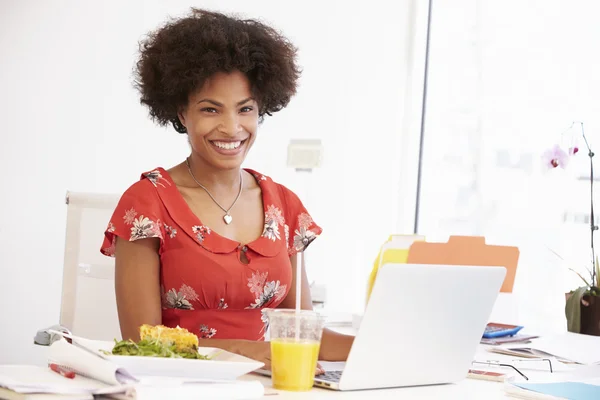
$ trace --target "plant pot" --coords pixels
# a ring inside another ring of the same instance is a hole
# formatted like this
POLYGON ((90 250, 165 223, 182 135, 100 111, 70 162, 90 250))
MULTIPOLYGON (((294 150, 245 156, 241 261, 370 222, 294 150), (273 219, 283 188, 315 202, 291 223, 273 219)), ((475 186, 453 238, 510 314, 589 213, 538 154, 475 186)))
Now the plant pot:
MULTIPOLYGON (((581 313, 580 320, 581 327, 579 333, 596 336, 600 336, 600 296, 591 296, 587 295, 582 298, 580 306, 581 313)), ((566 293, 565 295, 567 300, 568 300, 572 293, 566 293)))

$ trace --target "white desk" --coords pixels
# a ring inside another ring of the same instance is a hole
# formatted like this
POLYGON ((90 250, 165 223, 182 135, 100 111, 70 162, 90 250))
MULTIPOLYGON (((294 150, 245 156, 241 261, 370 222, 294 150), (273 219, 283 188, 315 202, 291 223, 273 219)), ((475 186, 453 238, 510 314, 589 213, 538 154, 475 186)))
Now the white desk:
MULTIPOLYGON (((265 399, 281 400, 296 399, 328 399, 332 398, 355 399, 399 399, 406 400, 415 399, 424 400, 437 399, 491 400, 500 399, 507 399, 504 389, 504 383, 479 380, 466 378, 458 383, 451 384, 400 388, 344 392, 315 388, 307 392, 292 392, 273 390, 270 378, 254 374, 249 374, 242 377, 243 380, 257 380, 264 384, 266 394, 265 399), (277 396, 269 396, 273 393, 277 393, 277 396)), ((485 350, 484 346, 480 346, 474 360, 483 361, 489 360, 506 361, 514 360, 514 357, 491 353, 485 350)), ((550 376, 548 372, 539 370, 521 369, 531 380, 550 376)), ((39 354, 39 365, 44 365, 46 361, 45 355, 47 347, 43 346, 35 346, 35 352, 39 354)), ((558 377, 567 373, 566 371, 556 371, 553 376, 558 377)), ((502 368, 502 372, 512 374, 512 369, 502 368)), ((476 365, 476 369, 487 369, 491 367, 476 365)))
MULTIPOLYGON (((484 399, 489 400, 502 399, 506 400, 506 396, 504 392, 502 383, 477 380, 467 379, 457 384, 420 387, 401 388, 345 392, 334 391, 325 389, 315 388, 308 392, 295 393, 295 392, 278 391, 271 388, 271 383, 269 378, 261 377, 257 377, 265 385, 266 394, 276 392, 279 396, 271 396, 274 400, 303 399, 330 399, 334 398, 349 399, 400 399, 405 400, 414 399, 425 400, 454 399, 479 400, 484 399)), ((248 376, 243 379, 257 379, 256 376, 248 376)), ((265 399, 272 398, 269 396, 265 396, 265 399)))

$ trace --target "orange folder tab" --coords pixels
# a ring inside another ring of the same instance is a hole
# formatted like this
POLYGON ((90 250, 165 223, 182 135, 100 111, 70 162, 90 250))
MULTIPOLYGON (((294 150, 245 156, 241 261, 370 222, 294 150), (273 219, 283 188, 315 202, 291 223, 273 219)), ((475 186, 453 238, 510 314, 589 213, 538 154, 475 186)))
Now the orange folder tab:
POLYGON ((505 279, 501 288, 501 292, 512 293, 519 256, 519 248, 510 246, 487 245, 485 241, 485 237, 467 236, 450 236, 448 243, 420 242, 414 242, 410 247, 407 262, 409 264, 425 264, 460 265, 487 266, 504 266, 507 270, 505 279))

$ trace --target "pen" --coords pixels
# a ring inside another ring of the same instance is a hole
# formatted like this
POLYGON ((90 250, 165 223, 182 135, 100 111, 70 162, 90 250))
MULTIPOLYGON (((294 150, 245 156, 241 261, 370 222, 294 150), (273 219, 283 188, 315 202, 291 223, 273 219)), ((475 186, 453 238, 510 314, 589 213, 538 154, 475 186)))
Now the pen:
POLYGON ((67 378, 71 379, 75 378, 75 374, 76 375, 73 371, 69 371, 55 363, 50 363, 49 366, 51 370, 67 378))

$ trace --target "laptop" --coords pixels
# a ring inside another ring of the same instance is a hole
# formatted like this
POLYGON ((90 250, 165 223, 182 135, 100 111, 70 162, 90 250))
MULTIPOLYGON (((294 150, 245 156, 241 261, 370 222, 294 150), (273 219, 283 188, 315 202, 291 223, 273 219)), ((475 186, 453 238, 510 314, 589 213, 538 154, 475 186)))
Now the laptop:
POLYGON ((342 366, 339 371, 329 370, 323 375, 315 377, 315 386, 342 391, 428 385, 454 383, 466 378, 506 274, 506 267, 412 264, 385 264, 380 269, 368 304, 346 363, 333 363, 342 366))

